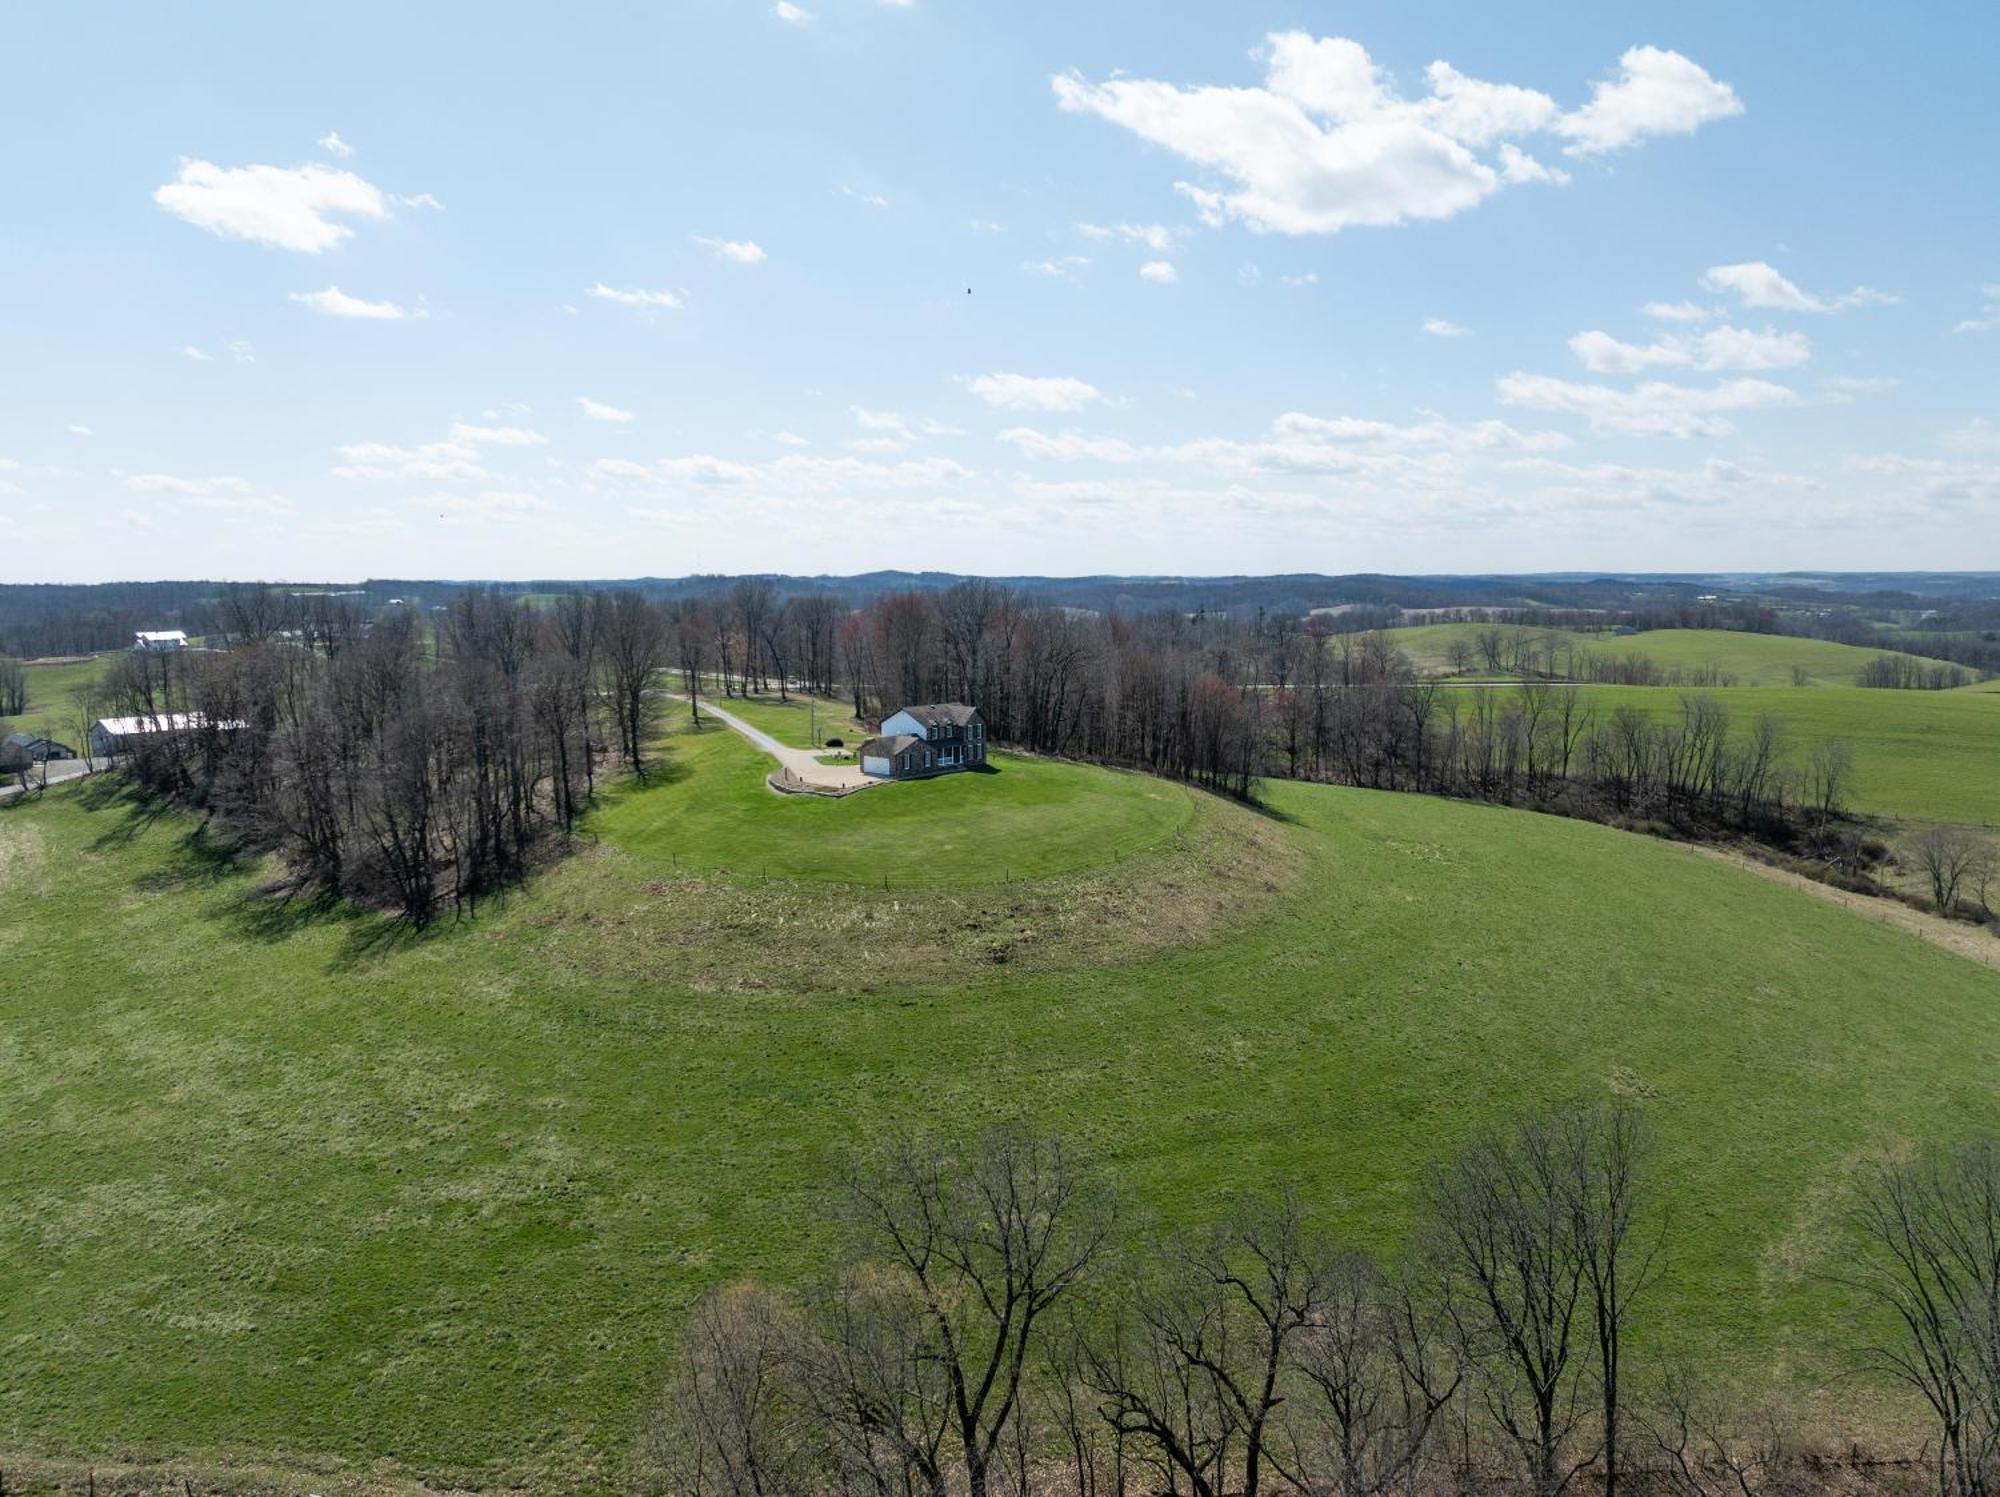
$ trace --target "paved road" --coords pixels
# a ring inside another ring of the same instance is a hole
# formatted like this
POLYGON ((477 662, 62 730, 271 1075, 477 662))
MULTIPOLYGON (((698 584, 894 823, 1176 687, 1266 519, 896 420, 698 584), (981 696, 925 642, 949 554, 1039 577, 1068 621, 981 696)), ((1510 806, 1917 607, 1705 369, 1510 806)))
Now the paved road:
POLYGON ((742 735, 756 747, 807 783, 832 788, 849 788, 880 783, 862 773, 858 764, 823 764, 812 752, 787 746, 733 714, 704 699, 701 704, 701 712, 715 717, 742 735))
MULTIPOLYGON (((46 767, 48 784, 53 785, 111 767, 108 759, 78 760, 51 761, 46 767)), ((11 785, 6 787, 0 787, 0 800, 23 793, 25 786, 11 785)), ((40 781, 39 769, 32 774, 33 780, 40 781)))

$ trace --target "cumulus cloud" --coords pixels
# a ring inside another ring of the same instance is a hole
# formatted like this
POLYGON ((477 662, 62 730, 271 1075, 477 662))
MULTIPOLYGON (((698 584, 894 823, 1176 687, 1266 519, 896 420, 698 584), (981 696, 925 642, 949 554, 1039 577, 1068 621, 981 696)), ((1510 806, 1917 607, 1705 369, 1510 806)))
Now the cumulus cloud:
POLYGON ((1143 263, 1137 272, 1142 279, 1155 284, 1172 284, 1178 281, 1178 273, 1172 262, 1164 260, 1157 260, 1143 263))
POLYGON ((592 286, 587 294, 593 297, 652 313, 664 310, 680 310, 684 304, 682 297, 673 291, 632 288, 615 288, 600 282, 592 286))
POLYGON ((755 265, 763 262, 767 257, 763 248, 752 240, 731 240, 697 235, 691 236, 694 242, 708 249, 720 259, 743 265, 755 265))
POLYGON ((477 448, 463 441, 444 441, 409 447, 377 442, 346 443, 335 450, 342 461, 331 470, 336 477, 352 481, 378 481, 415 478, 433 481, 457 479, 479 479, 493 477, 479 463, 477 448))
POLYGON ((794 25, 807 25, 815 19, 815 15, 789 0, 777 0, 773 12, 778 19, 794 25))
POLYGON ((1898 298, 1865 286, 1839 296, 1825 297, 1806 292, 1770 265, 1760 261, 1710 267, 1701 277, 1701 285, 1710 292, 1735 294, 1747 308, 1808 313, 1830 313, 1868 304, 1893 304, 1898 298))
POLYGON ((593 399, 587 396, 578 396, 577 402, 584 416, 590 420, 613 423, 629 423, 635 419, 635 413, 593 399))
POLYGON ((1804 335, 1795 332, 1757 331, 1723 325, 1695 337, 1670 336, 1642 345, 1624 342, 1599 329, 1582 332, 1569 339, 1569 347, 1586 368, 1599 373, 1634 373, 1657 367, 1688 367, 1711 371, 1758 371, 1795 367, 1811 359, 1811 345, 1804 335))
POLYGON ((414 312, 390 301, 371 301, 349 295, 332 284, 320 291, 290 293, 289 300, 306 306, 324 315, 350 319, 397 321, 427 315, 420 309, 414 312))
POLYGON ((1071 377, 1034 377, 1014 373, 996 372, 967 380, 966 384, 971 393, 997 409, 1060 412, 1075 411, 1103 398, 1099 390, 1085 381, 1071 377))
POLYGON ((353 229, 339 218, 382 219, 389 213, 383 192, 350 171, 314 164, 291 169, 260 164, 228 169, 203 160, 183 158, 176 180, 155 189, 154 202, 173 215, 222 237, 246 240, 301 253, 320 254, 352 236, 353 229))
POLYGON ((1680 53, 1649 46, 1637 46, 1622 54, 1617 79, 1596 83, 1589 103, 1553 122, 1555 133, 1569 139, 1565 151, 1574 156, 1601 154, 1621 150, 1651 136, 1690 133, 1705 124, 1744 113, 1744 106, 1732 88, 1680 53))
POLYGON ((1642 46, 1624 54, 1619 79, 1597 85, 1590 103, 1568 115, 1539 90, 1470 78, 1441 60, 1427 69, 1428 94, 1405 98, 1357 41, 1290 31, 1267 36, 1262 87, 1184 86, 1157 80, 1116 77, 1097 83, 1071 72, 1050 80, 1060 109, 1103 117, 1213 173, 1224 186, 1176 183, 1211 227, 1235 220, 1257 230, 1302 234, 1451 217, 1508 185, 1565 180, 1509 138, 1553 133, 1574 156, 1614 151, 1653 135, 1682 132, 1743 109, 1731 89, 1679 54, 1642 46))
POLYGON ((1121 465, 1152 463, 1183 469, 1198 467, 1238 475, 1272 474, 1317 475, 1441 481, 1462 471, 1464 459, 1480 455, 1535 454, 1561 451, 1573 445, 1569 436, 1553 432, 1524 432, 1500 420, 1454 422, 1434 417, 1408 424, 1358 417, 1324 417, 1290 411, 1273 420, 1266 434, 1251 440, 1209 436, 1170 444, 1139 444, 1117 436, 1065 430, 1053 433, 1026 426, 1002 430, 997 439, 1027 458, 1044 462, 1092 462, 1121 465))
POLYGON ((1092 263, 1090 257, 1072 255, 1024 262, 1021 269, 1029 273, 1081 283, 1078 272, 1092 263))
POLYGON ((1726 435, 1734 429, 1723 413, 1795 405, 1800 401, 1795 391, 1764 380, 1740 378, 1705 387, 1651 381, 1629 388, 1562 380, 1554 377, 1516 372, 1498 380, 1497 395, 1505 404, 1584 417, 1595 432, 1683 438, 1726 435))
POLYGON ((1423 323, 1421 329, 1426 334, 1441 338, 1459 338, 1472 335, 1470 329, 1443 318, 1431 318, 1423 323))
POLYGON ((1953 327, 1953 334, 1977 334, 1990 332, 2000 329, 2000 282, 1982 287, 1984 304, 1978 316, 1962 320, 1953 327))

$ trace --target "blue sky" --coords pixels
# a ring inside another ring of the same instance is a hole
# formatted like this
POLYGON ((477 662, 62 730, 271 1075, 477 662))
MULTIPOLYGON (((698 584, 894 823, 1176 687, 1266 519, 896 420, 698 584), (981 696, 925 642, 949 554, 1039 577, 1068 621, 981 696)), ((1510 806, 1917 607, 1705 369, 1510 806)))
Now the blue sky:
POLYGON ((0 578, 569 576, 927 567, 996 573, 2000 566, 2000 176, 1992 168, 2000 10, 1809 4, 971 4, 964 0, 696 0, 643 6, 14 7, 0 99, 0 505, 0 578))

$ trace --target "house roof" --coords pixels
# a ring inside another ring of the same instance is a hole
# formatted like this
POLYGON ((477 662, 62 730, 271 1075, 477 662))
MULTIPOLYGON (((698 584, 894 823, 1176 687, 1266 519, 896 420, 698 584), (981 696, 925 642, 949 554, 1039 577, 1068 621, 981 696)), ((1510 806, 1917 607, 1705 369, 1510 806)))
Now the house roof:
POLYGON ((870 738, 862 744, 859 751, 863 756, 879 757, 884 756, 893 757, 924 741, 915 735, 899 734, 870 738))
POLYGON ((908 714, 928 728, 947 723, 960 726, 968 725, 978 717, 977 709, 968 705, 956 703, 906 705, 901 711, 908 714))
POLYGON ((23 731, 16 731, 6 735, 4 739, 0 739, 0 744, 29 748, 39 743, 56 743, 44 735, 34 734, 23 731))
MULTIPOLYGON (((95 725, 111 735, 121 737, 192 730, 208 726, 208 719, 201 713, 173 713, 150 716, 132 716, 102 719, 95 725)), ((223 731, 233 731, 244 726, 239 720, 215 724, 223 731)))

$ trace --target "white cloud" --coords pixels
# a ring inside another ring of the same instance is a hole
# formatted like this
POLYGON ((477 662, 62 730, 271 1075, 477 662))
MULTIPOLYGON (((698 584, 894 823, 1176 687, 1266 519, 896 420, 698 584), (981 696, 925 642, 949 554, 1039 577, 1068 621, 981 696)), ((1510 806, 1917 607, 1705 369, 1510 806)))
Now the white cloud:
POLYGON ((246 340, 234 340, 226 345, 226 350, 231 356, 234 361, 242 363, 255 363, 255 353, 251 344, 246 340))
POLYGON ((1667 336, 1645 346, 1623 342, 1600 330, 1582 332, 1569 339, 1569 348, 1588 369, 1600 373, 1633 373, 1656 367, 1690 367, 1710 371, 1772 370, 1795 367, 1811 359, 1811 345, 1804 335, 1795 332, 1759 331, 1723 326, 1694 337, 1667 336))
POLYGON ((1171 261, 1161 260, 1145 262, 1140 266, 1138 274, 1142 279, 1155 284, 1172 284, 1178 281, 1178 273, 1171 261))
POLYGON ((742 265, 754 265, 763 262, 767 257, 763 248, 753 241, 744 240, 738 241, 696 235, 691 237, 694 242, 707 248, 719 258, 742 265))
POLYGON ((548 439, 544 434, 527 428, 510 426, 495 427, 456 423, 450 429, 449 441, 471 445, 486 445, 516 447, 540 446, 547 445, 548 439))
POLYGON ((182 349, 183 355, 193 361, 204 362, 211 361, 211 356, 200 348, 193 345, 183 345, 182 349))
POLYGON ((913 435, 906 419, 897 412, 873 410, 856 406, 851 409, 858 424, 865 429, 890 433, 910 439, 913 435))
POLYGON ((843 185, 838 189, 841 195, 856 201, 867 207, 874 209, 887 209, 889 200, 882 194, 860 190, 848 185, 843 185))
POLYGON ((673 291, 610 287, 600 282, 592 286, 587 294, 593 297, 654 313, 660 310, 680 310, 684 304, 682 297, 673 291))
POLYGON ((375 481, 416 478, 434 481, 493 477, 480 464, 477 450, 464 442, 442 441, 411 448, 376 442, 346 443, 335 450, 343 461, 332 469, 334 476, 353 481, 375 481))
POLYGON ((388 215, 383 192, 351 172, 314 164, 292 169, 258 165, 227 169, 199 159, 183 159, 177 178, 152 194, 157 205, 187 222, 226 238, 241 239, 312 255, 334 247, 352 235, 352 229, 334 216, 380 219, 388 215))
POLYGON ((1299 274, 1286 274, 1280 278, 1283 285, 1290 287, 1303 287, 1317 285, 1321 281, 1318 272, 1310 271, 1299 274))
POLYGON ((238 477, 226 476, 191 478, 159 473, 139 473, 125 478, 125 486, 137 492, 167 493, 189 498, 248 494, 250 487, 246 481, 238 477))
POLYGON ((1504 137, 1554 132, 1577 154, 1617 149, 1647 136, 1689 129, 1742 108, 1732 92, 1682 56, 1648 47, 1626 52, 1619 81, 1599 84, 1591 103, 1566 116, 1540 91, 1470 78, 1440 60, 1427 70, 1428 95, 1405 99, 1357 41, 1291 31, 1267 36, 1263 87, 1182 86, 1155 80, 1115 77, 1096 84, 1072 72, 1050 80, 1059 108, 1102 117, 1216 174, 1228 186, 1176 183, 1211 227, 1234 219, 1258 230, 1302 234, 1451 217, 1507 185, 1567 180, 1504 137))
POLYGON ((320 291, 290 294, 288 299, 328 316, 351 319, 393 321, 426 316, 421 309, 414 312, 389 301, 370 301, 349 295, 332 284, 320 291))
POLYGON ((1087 382, 1071 377, 1032 377, 1014 373, 996 372, 967 380, 967 388, 986 403, 1000 409, 1038 411, 1077 411, 1092 402, 1102 399, 1101 392, 1087 382))
POLYGON ((815 19, 815 15, 789 0, 777 0, 772 12, 778 19, 794 25, 807 25, 815 19))
POLYGON ((1067 280, 1080 284, 1078 272, 1092 263, 1089 257, 1072 255, 1041 260, 1023 262, 1022 269, 1029 273, 1067 280))
POLYGON ((540 496, 524 492, 488 490, 473 494, 431 494, 411 496, 403 502, 410 507, 434 510, 443 518, 470 519, 507 519, 549 513, 555 506, 540 496))
POLYGON ((1732 88, 1678 52, 1640 45, 1622 54, 1618 79, 1595 84, 1590 102, 1554 122, 1554 132, 1569 139, 1567 153, 1576 157, 1618 151, 1651 136, 1691 133, 1702 125, 1744 113, 1744 106, 1732 88))
POLYGON ((1940 439, 1945 446, 1954 450, 1983 454, 2000 455, 2000 425, 1981 417, 1974 417, 1963 426, 1944 432, 1940 439))
POLYGON ((1759 261, 1711 267, 1702 275, 1701 285, 1710 292, 1736 294, 1746 308, 1811 313, 1829 313, 1867 304, 1893 304, 1898 298, 1863 286, 1831 299, 1806 292, 1767 263, 1759 261))
POLYGON ((800 447, 810 445, 809 439, 797 433, 787 430, 780 430, 772 434, 772 440, 783 446, 792 447, 800 447))
POLYGON ((1158 255, 1171 254, 1176 247, 1178 237, 1175 230, 1160 224, 1140 224, 1122 223, 1110 225, 1079 223, 1075 226, 1085 237, 1101 242, 1118 241, 1142 246, 1158 255))
POLYGON ((65 429, 68 434, 81 437, 90 437, 95 435, 94 429, 87 425, 79 423, 72 423, 67 425, 65 429))
POLYGON ((1656 320, 1680 323, 1696 323, 1708 320, 1713 314, 1711 310, 1691 301, 1684 300, 1677 302, 1654 301, 1646 303, 1640 309, 1643 314, 1656 320))
POLYGON ((1423 322, 1421 330, 1426 334, 1441 338, 1458 338, 1471 336, 1470 329, 1443 318, 1433 318, 1423 322))
MULTIPOLYGON (((973 472, 956 461, 943 457, 909 458, 889 464, 858 456, 829 457, 787 454, 765 462, 747 462, 703 453, 659 459, 649 464, 623 459, 599 459, 592 467, 593 475, 602 479, 651 485, 688 495, 789 496, 819 498, 864 489, 897 490, 931 490, 973 477, 973 472)), ((639 510, 643 518, 666 518, 663 512, 639 510)))
POLYGON ((1516 372, 1497 381, 1498 397, 1507 405, 1583 416, 1595 431, 1632 435, 1687 437, 1727 435, 1734 428, 1720 413, 1795 405, 1800 398, 1791 389, 1761 380, 1741 378, 1704 388, 1652 381, 1627 389, 1516 372))
POLYGON ((1985 302, 1978 316, 1962 320, 1952 328, 1953 334, 1977 334, 1990 332, 2000 328, 2000 284, 1989 284, 1980 288, 1985 302))
POLYGON ((337 131, 331 131, 326 135, 318 139, 317 144, 328 153, 342 159, 351 158, 355 153, 354 148, 340 137, 337 131))
POLYGON ((635 419, 634 412, 603 403, 586 396, 578 396, 577 402, 585 417, 597 421, 615 423, 629 423, 635 419))
POLYGON ((430 192, 422 192, 412 195, 398 195, 395 200, 405 206, 440 212, 444 211, 444 204, 430 192))

